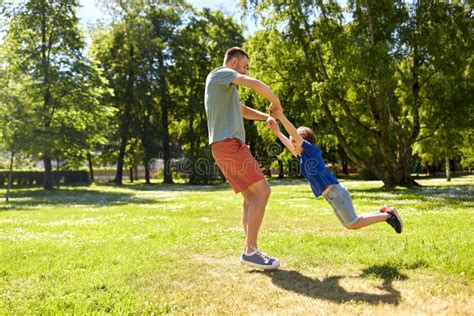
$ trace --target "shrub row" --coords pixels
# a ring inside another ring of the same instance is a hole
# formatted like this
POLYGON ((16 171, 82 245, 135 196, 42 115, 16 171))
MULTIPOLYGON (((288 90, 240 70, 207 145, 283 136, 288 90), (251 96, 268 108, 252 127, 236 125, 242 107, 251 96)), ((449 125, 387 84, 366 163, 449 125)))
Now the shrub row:
MULTIPOLYGON (((44 172, 40 171, 16 171, 12 173, 12 187, 27 187, 42 186, 44 181, 44 172)), ((84 184, 88 184, 90 183, 88 171, 53 171, 54 185, 84 184)), ((4 188, 7 187, 9 174, 7 171, 2 171, 0 174, 0 187, 4 188)))

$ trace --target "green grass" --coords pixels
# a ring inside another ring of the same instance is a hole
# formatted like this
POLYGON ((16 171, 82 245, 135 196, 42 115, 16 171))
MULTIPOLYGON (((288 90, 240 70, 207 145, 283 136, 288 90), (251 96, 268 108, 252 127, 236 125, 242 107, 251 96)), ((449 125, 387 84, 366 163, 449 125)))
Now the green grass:
POLYGON ((310 313, 333 314, 409 314, 470 314, 474 308, 474 175, 455 178, 449 183, 442 179, 420 180, 423 188, 382 190, 380 181, 342 181, 352 194, 357 213, 371 212, 386 204, 397 207, 404 221, 404 232, 398 236, 385 222, 357 231, 348 231, 340 225, 326 201, 314 197, 305 181, 271 181, 272 193, 260 235, 259 245, 263 251, 280 259, 283 268, 275 272, 263 272, 242 267, 238 260, 244 241, 240 220, 242 197, 234 194, 228 186, 146 185, 67 187, 51 192, 35 189, 13 190, 11 203, 0 202, 0 313, 157 313, 306 314, 310 313))

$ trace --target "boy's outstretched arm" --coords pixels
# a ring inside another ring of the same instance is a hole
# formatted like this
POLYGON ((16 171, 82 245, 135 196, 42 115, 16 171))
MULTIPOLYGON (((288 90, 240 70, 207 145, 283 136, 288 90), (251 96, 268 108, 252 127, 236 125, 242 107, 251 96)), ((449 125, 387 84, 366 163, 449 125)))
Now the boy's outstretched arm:
POLYGON ((274 133, 280 140, 288 149, 293 154, 291 155, 297 156, 295 149, 293 145, 289 139, 280 131, 278 124, 274 118, 270 117, 267 119, 267 123, 270 128, 274 133))
POLYGON ((282 109, 278 108, 271 112, 271 115, 276 118, 280 120, 283 125, 285 129, 294 140, 298 146, 302 145, 304 140, 303 139, 298 133, 296 128, 295 127, 286 117, 283 113, 282 109))

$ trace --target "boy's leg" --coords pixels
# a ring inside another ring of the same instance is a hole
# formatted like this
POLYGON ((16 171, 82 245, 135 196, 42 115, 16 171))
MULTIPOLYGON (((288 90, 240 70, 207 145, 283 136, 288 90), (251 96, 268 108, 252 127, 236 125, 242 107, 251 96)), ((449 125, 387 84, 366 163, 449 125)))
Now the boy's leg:
POLYGON ((390 214, 386 213, 376 213, 374 214, 364 214, 358 217, 358 219, 355 223, 345 226, 349 229, 356 230, 376 223, 383 222, 387 221, 387 220, 390 216, 390 214))
POLYGON ((381 210, 381 213, 371 214, 366 214, 359 216, 356 215, 350 193, 343 187, 339 184, 336 184, 331 191, 326 194, 325 198, 331 205, 336 215, 342 224, 347 228, 353 230, 359 229, 370 225, 384 221, 388 223, 399 233, 401 232, 401 220, 399 221, 400 225, 394 222, 399 220, 398 213, 395 221, 393 213, 396 210, 384 211, 381 210))

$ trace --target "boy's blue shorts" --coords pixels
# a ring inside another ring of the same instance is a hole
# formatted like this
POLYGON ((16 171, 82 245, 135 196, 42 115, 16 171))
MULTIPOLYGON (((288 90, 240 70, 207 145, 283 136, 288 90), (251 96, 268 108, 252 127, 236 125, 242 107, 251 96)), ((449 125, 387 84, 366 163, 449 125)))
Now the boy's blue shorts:
POLYGON ((326 194, 325 198, 329 203, 332 207, 335 214, 341 223, 346 227, 358 221, 358 217, 355 213, 351 197, 347 189, 338 183, 326 194))

